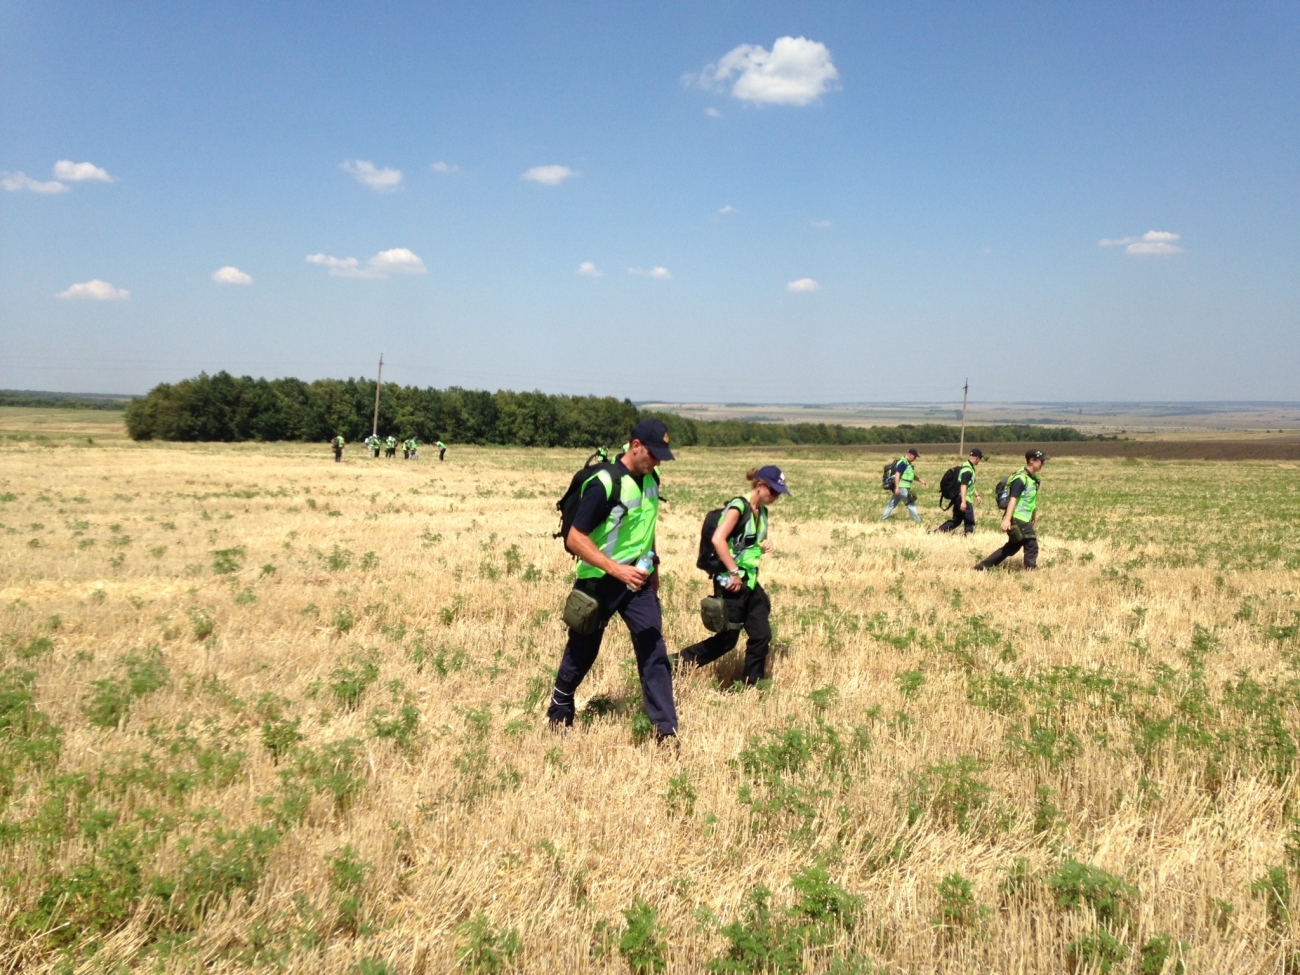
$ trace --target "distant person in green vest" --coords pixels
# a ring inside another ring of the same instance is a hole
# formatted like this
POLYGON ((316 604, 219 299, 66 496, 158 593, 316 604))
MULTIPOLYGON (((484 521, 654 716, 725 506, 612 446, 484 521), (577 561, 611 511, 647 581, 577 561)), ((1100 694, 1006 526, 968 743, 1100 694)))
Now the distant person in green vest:
POLYGON ((335 463, 341 463, 344 446, 346 442, 341 433, 330 441, 334 454, 335 463))
POLYGON ((409 439, 403 439, 402 443, 403 459, 408 460, 410 459, 411 451, 411 443, 409 439))
POLYGON ((592 466, 609 462, 609 451, 607 447, 600 445, 596 449, 587 459, 584 466, 592 466))
POLYGON ((445 443, 439 440, 435 443, 439 454, 439 461, 443 461, 445 459, 445 455, 447 448, 445 443))
MULTIPOLYGON (((788 491, 783 473, 778 467, 770 465, 750 470, 746 476, 751 485, 749 496, 736 498, 726 504, 713 535, 713 547, 727 572, 713 579, 714 593, 728 603, 728 618, 733 604, 743 615, 747 640, 743 671, 744 684, 753 685, 763 678, 772 635, 770 623, 771 603, 759 580, 759 561, 773 547, 768 539, 769 507, 788 491)), ((678 661, 685 666, 705 666, 732 650, 739 640, 740 630, 725 630, 681 651, 678 661)))
POLYGON ((575 692, 596 660, 609 618, 619 613, 630 632, 642 690, 644 708, 659 741, 675 740, 678 722, 673 696, 671 670, 663 635, 662 612, 658 596, 658 557, 655 553, 660 478, 657 469, 661 462, 674 460, 667 429, 661 421, 649 418, 634 427, 628 449, 612 468, 601 468, 582 484, 577 511, 565 538, 567 549, 578 557, 575 589, 586 596, 589 633, 570 628, 547 713, 552 728, 570 727, 575 719, 575 692), (611 506, 614 478, 619 478, 619 501, 611 506))
POLYGON ((932 530, 938 533, 947 533, 964 524, 964 534, 972 534, 975 529, 975 502, 982 499, 975 487, 977 477, 976 469, 983 459, 982 449, 976 447, 970 451, 968 459, 961 465, 957 475, 959 495, 953 500, 950 519, 932 530))
POLYGON ((385 441, 385 458, 394 458, 398 442, 396 438, 389 434, 385 441))
POLYGON ((413 437, 410 442, 411 444, 411 459, 418 459, 418 454, 419 444, 418 439, 413 437))
POLYGON ((380 453, 382 442, 378 435, 372 434, 367 440, 367 444, 372 452, 372 456, 376 459, 380 457, 380 453))
POLYGON ((916 448, 911 448, 894 464, 893 483, 893 492, 882 515, 882 521, 887 520, 899 504, 904 504, 915 522, 922 521, 916 505, 917 498, 912 488, 914 480, 927 487, 929 482, 917 476, 915 462, 920 456, 916 448))
POLYGON ((1007 481, 1009 499, 1000 529, 1009 535, 1005 545, 974 566, 975 571, 983 571, 997 566, 1023 549, 1024 553, 1024 569, 1035 570, 1039 549, 1035 526, 1040 479, 1039 474, 1047 458, 1041 450, 1032 450, 1025 453, 1025 466, 1007 481))

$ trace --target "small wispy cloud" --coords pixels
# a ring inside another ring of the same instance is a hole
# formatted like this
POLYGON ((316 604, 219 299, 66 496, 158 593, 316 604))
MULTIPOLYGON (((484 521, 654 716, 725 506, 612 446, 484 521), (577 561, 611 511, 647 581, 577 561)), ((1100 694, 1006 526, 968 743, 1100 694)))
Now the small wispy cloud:
POLYGON ((718 119, 722 118, 723 114, 715 108, 711 107, 706 107, 704 110, 704 114, 708 117, 718 119))
POLYGON ((224 266, 213 272, 211 279, 218 283, 247 286, 253 283, 253 277, 233 266, 224 266))
POLYGON ((331 276, 346 278, 375 279, 385 279, 394 274, 421 275, 428 273, 422 260, 407 248, 394 248, 380 252, 367 260, 364 265, 355 257, 339 258, 321 253, 309 255, 305 258, 306 262, 327 268, 331 276))
POLYGON ((813 279, 805 277, 792 281, 787 284, 787 291, 793 293, 804 293, 815 292, 821 289, 818 282, 813 279))
POLYGON ((68 187, 63 183, 56 180, 42 181, 34 179, 20 171, 12 174, 5 173, 0 180, 0 185, 7 191, 13 192, 26 191, 45 195, 61 193, 67 191, 68 187))
POLYGON ((444 161, 437 161, 431 164, 432 171, 441 174, 446 174, 455 173, 460 171, 460 167, 455 164, 451 164, 444 161))
POLYGON ((1184 249, 1175 243, 1181 239, 1181 235, 1173 232, 1151 230, 1140 236, 1132 236, 1115 239, 1104 238, 1098 242, 1100 247, 1123 247, 1127 254, 1143 256, 1154 255, 1169 255, 1182 253, 1184 249))
POLYGON ((77 163, 70 160, 60 160, 55 163, 53 171, 56 179, 71 182, 78 182, 91 181, 109 183, 117 181, 108 174, 106 170, 89 162, 83 162, 77 163))
POLYGON ((801 106, 809 104, 836 86, 839 75, 825 44, 802 37, 785 36, 777 39, 770 51, 759 45, 743 44, 734 48, 717 61, 707 65, 697 74, 683 75, 683 82, 715 90, 725 88, 729 82, 731 96, 744 101, 801 106))
POLYGON ((128 290, 115 287, 111 283, 98 279, 93 279, 87 282, 73 284, 66 290, 57 294, 56 298, 64 300, 123 301, 129 300, 131 294, 128 290))
POLYGON ((655 266, 650 268, 632 267, 628 267, 628 274, 635 276, 646 277, 657 280, 669 280, 672 276, 666 267, 660 266, 655 266))
POLYGON ((738 212, 734 206, 727 204, 717 210, 717 213, 721 215, 725 215, 738 212))
POLYGON ((347 160, 340 164, 339 168, 351 175, 360 183, 378 192, 394 191, 401 186, 404 177, 400 170, 376 167, 373 162, 365 160, 347 160))
POLYGON ((814 219, 810 221, 810 226, 819 229, 824 229, 828 228, 832 225, 832 221, 828 219, 814 219))
POLYGON ((599 278, 604 276, 604 272, 600 271, 591 261, 584 261, 579 266, 577 272, 579 275, 592 278, 599 278))
POLYGON ((522 173, 522 179, 548 186, 558 186, 566 180, 581 174, 564 165, 553 164, 533 167, 522 173))

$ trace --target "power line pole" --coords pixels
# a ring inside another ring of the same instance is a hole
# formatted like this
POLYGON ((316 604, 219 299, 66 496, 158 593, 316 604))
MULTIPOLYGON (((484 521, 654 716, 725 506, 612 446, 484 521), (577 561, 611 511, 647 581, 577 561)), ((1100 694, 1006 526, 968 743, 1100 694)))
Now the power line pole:
POLYGON ((372 436, 377 436, 377 429, 381 386, 382 378, 383 354, 381 353, 379 362, 376 389, 372 432, 372 436))
POLYGON ((961 429, 959 451, 959 458, 965 457, 964 444, 964 432, 966 417, 969 382, 967 378, 963 387, 963 403, 961 421, 961 429))

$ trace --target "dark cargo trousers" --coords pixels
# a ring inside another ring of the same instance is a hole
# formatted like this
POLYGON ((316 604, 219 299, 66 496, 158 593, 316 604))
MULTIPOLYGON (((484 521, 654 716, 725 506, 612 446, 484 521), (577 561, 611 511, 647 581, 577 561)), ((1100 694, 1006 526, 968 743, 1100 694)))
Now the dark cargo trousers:
POLYGON ((1024 568, 1035 569, 1039 550, 1035 527, 1032 523, 1013 520, 1007 543, 1001 548, 988 556, 975 567, 985 569, 997 566, 1024 548, 1024 568))
MULTIPOLYGON (((732 605, 739 600, 744 616, 744 627, 747 637, 743 674, 744 684, 753 685, 763 678, 771 640, 770 613, 770 599, 760 585, 756 584, 753 590, 744 589, 740 594, 731 594, 715 583, 715 594, 727 600, 729 619, 733 614, 732 605)), ((680 657, 682 664, 704 666, 723 656, 735 647, 739 640, 740 630, 728 630, 714 635, 682 651, 680 657)))
POLYGON ((950 519, 937 527, 935 531, 941 533, 953 531, 964 523, 965 527, 965 534, 972 534, 975 529, 975 517, 974 504, 968 501, 966 510, 962 512, 959 501, 954 502, 950 519))
POLYGON ((673 698, 671 671, 662 631, 662 614, 657 594, 648 584, 638 592, 629 591, 625 584, 608 576, 577 581, 577 587, 595 598, 600 604, 600 630, 586 637, 571 630, 561 661, 547 714, 551 723, 572 725, 575 714, 574 697, 577 689, 596 660, 603 638, 606 625, 616 612, 621 616, 631 635, 642 688, 644 710, 659 733, 668 736, 676 734, 678 721, 673 698))

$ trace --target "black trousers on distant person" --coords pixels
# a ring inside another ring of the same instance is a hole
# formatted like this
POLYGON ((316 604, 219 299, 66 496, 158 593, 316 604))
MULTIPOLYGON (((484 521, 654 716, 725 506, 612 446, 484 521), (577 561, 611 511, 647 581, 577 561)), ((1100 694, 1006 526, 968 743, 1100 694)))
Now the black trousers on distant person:
POLYGON ((648 584, 637 592, 630 591, 625 584, 609 576, 593 579, 579 579, 574 586, 595 598, 600 604, 600 629, 592 635, 581 635, 570 629, 567 644, 560 663, 547 716, 553 724, 572 725, 575 715, 575 693, 597 658, 607 623, 616 612, 621 616, 631 635, 642 688, 644 709, 660 736, 676 735, 678 720, 673 697, 671 671, 662 629, 662 614, 657 594, 648 584))
POLYGON ((976 569, 985 569, 995 567, 1024 549, 1024 568, 1029 569, 1036 569, 1039 547, 1033 523, 1013 520, 1007 543, 1001 548, 988 556, 976 565, 976 569))
MULTIPOLYGON (((715 583, 714 594, 728 601, 728 617, 732 616, 732 606, 739 602, 743 611, 744 625, 747 640, 743 671, 744 684, 752 685, 763 679, 772 637, 770 623, 771 606, 769 598, 761 585, 756 584, 753 589, 743 588, 740 593, 731 593, 715 583)), ((725 630, 685 649, 679 654, 682 664, 704 666, 731 651, 739 641, 740 630, 725 630)))
POLYGON ((935 532, 944 533, 954 530, 963 524, 965 525, 965 534, 972 534, 975 529, 975 517, 974 504, 968 501, 965 512, 960 509, 960 502, 954 502, 950 519, 934 529, 935 532))

